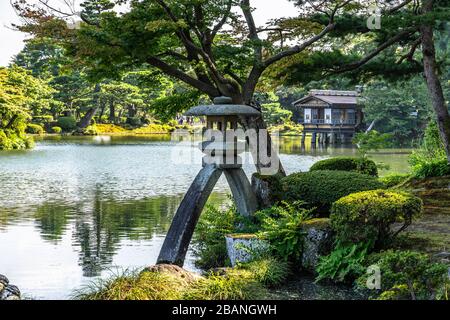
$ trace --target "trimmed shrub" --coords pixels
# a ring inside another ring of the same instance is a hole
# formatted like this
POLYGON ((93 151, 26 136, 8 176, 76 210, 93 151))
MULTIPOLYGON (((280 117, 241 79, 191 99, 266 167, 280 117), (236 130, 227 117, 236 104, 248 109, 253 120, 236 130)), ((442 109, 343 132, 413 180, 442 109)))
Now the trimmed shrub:
POLYGON ((58 134, 62 133, 62 128, 60 127, 54 126, 56 127, 52 127, 51 129, 52 133, 58 134))
POLYGON ((356 172, 373 176, 378 176, 378 171, 377 166, 374 161, 366 158, 337 157, 320 161, 316 163, 311 167, 310 171, 327 170, 350 171, 356 172))
POLYGON ((26 133, 31 134, 40 134, 38 135, 44 134, 44 130, 42 126, 35 124, 28 124, 26 129, 26 133))
MULTIPOLYGON (((448 266, 440 263, 433 263, 428 255, 412 251, 397 251, 389 250, 384 252, 370 255, 367 262, 368 265, 377 265, 380 269, 382 278, 381 287, 373 296, 373 289, 369 293, 374 298, 381 300, 403 300, 407 299, 412 300, 448 300, 450 288, 450 280, 448 276, 448 266)), ((364 273, 356 282, 359 289, 367 290, 366 284, 370 275, 364 273)))
POLYGON ((379 178, 379 181, 383 183, 387 188, 392 188, 399 185, 407 180, 411 177, 409 174, 392 174, 379 178))
POLYGON ((413 219, 421 214, 423 205, 422 200, 408 193, 382 190, 375 190, 363 192, 355 193, 342 198, 334 203, 332 209, 330 218, 332 227, 336 232, 338 242, 344 244, 349 244, 363 242, 372 242, 377 245, 384 245, 399 233, 404 230, 412 223, 413 219), (395 232, 391 230, 393 223, 402 221, 403 225, 395 232))
POLYGON ((69 116, 67 117, 60 117, 57 122, 59 127, 61 127, 63 131, 68 132, 66 131, 71 131, 76 129, 77 125, 76 119, 73 117, 69 116))
POLYGON ((301 201, 305 201, 310 209, 316 207, 319 213, 328 213, 333 203, 339 199, 352 193, 357 192, 384 188, 384 185, 374 177, 353 172, 337 171, 314 171, 310 172, 293 174, 287 177, 282 179, 283 197, 287 202, 301 201))

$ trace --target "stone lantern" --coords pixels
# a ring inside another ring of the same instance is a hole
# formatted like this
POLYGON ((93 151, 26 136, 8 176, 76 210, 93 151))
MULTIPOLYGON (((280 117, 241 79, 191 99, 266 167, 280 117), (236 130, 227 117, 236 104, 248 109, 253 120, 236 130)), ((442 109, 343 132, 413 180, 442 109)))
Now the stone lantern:
POLYGON ((189 116, 206 116, 207 125, 204 129, 204 140, 200 144, 200 149, 205 155, 203 159, 203 167, 193 182, 181 203, 177 211, 162 248, 158 260, 158 264, 167 263, 182 266, 196 225, 208 198, 221 175, 224 173, 230 187, 238 212, 244 216, 251 216, 258 208, 257 200, 250 183, 242 167, 242 162, 239 155, 245 151, 245 141, 240 141, 235 133, 242 119, 261 117, 261 111, 246 105, 234 105, 229 97, 219 97, 214 100, 214 105, 198 106, 191 109, 185 114, 189 116))

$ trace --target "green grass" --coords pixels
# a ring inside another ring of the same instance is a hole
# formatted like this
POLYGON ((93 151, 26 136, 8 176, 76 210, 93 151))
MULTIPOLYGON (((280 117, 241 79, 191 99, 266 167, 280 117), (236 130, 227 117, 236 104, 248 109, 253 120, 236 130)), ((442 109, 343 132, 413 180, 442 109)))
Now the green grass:
POLYGON ((242 265, 242 269, 249 271, 254 279, 265 286, 271 287, 280 285, 285 282, 290 272, 290 266, 288 262, 277 259, 273 257, 269 257, 258 260, 242 265))
POLYGON ((181 290, 187 286, 188 282, 182 279, 166 273, 148 272, 126 271, 121 274, 114 275, 106 280, 100 280, 94 281, 74 292, 72 298, 76 300, 176 300, 181 298, 181 290))
POLYGON ((79 300, 242 300, 261 299, 265 297, 267 292, 264 287, 255 277, 251 271, 242 269, 229 269, 223 274, 211 273, 205 277, 192 278, 188 277, 181 277, 178 275, 167 272, 147 271, 140 272, 134 271, 127 271, 114 275, 108 279, 93 281, 87 285, 75 291, 72 296, 72 299, 79 300))
POLYGON ((183 295, 183 300, 244 300, 261 299, 265 297, 267 292, 260 282, 258 282, 250 271, 242 270, 230 269, 223 275, 212 273, 205 278, 201 279, 188 288, 183 295))

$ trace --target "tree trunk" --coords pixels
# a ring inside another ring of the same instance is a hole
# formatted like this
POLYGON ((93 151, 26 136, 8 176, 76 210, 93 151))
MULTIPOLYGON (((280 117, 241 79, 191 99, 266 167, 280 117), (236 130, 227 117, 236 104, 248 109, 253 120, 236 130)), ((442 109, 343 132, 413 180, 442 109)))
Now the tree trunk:
POLYGON ((93 118, 97 111, 99 107, 97 106, 95 106, 87 111, 83 118, 80 120, 79 127, 81 129, 83 129, 89 126, 91 123, 92 118, 93 118))
POLYGON ((115 113, 115 107, 114 100, 112 99, 110 100, 109 109, 109 119, 110 123, 114 123, 116 122, 115 113))
POLYGON ((129 105, 128 106, 128 117, 130 118, 134 118, 136 115, 136 110, 135 105, 131 104, 129 105))
MULTIPOLYGON (((277 162, 276 163, 277 172, 273 173, 273 174, 277 173, 286 176, 285 170, 278 155, 277 149, 275 150, 271 136, 267 132, 266 154, 273 160, 270 164, 265 164, 260 161, 259 153, 258 152, 261 144, 258 140, 258 144, 257 148, 251 149, 252 154, 258 173, 265 175, 266 169, 270 167, 273 167, 274 163, 272 162, 277 162)), ((262 130, 267 130, 267 126, 264 121, 262 114, 261 117, 253 119, 241 119, 245 130, 254 129, 258 134, 262 130)), ((244 92, 243 94, 232 94, 233 99, 233 103, 240 104, 244 104, 244 97, 253 96, 253 93, 248 93, 244 92)), ((261 109, 260 107, 253 106, 254 108, 261 109)))
POLYGON ((100 111, 98 122, 101 123, 102 123, 102 118, 103 118, 106 107, 106 105, 104 101, 102 101, 100 111))
POLYGON ((84 116, 80 121, 79 128, 83 129, 89 126, 91 122, 92 119, 98 110, 99 108, 98 97, 97 93, 100 92, 101 88, 99 84, 98 83, 95 87, 94 91, 94 95, 92 103, 93 103, 93 107, 88 110, 84 116))
MULTIPOLYGON (((421 27, 422 45, 423 56, 424 72, 429 92, 437 118, 437 122, 440 134, 447 156, 448 161, 450 164, 450 116, 448 111, 448 107, 445 100, 441 83, 439 78, 436 60, 436 54, 433 33, 433 26, 429 25, 425 25, 421 27)), ((423 10, 425 14, 433 10, 433 0, 424 0, 423 5, 423 10)))

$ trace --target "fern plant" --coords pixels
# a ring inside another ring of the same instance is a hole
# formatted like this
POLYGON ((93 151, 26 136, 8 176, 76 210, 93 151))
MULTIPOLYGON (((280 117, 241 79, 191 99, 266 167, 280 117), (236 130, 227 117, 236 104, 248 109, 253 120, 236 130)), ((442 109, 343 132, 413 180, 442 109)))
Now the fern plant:
POLYGON ((303 223, 312 216, 313 210, 303 208, 304 202, 295 202, 291 204, 283 202, 281 204, 259 212, 257 216, 261 223, 261 229, 258 234, 259 238, 267 240, 270 244, 273 250, 279 258, 285 261, 299 261, 301 257, 302 253, 303 242, 305 234, 303 227, 303 223))
POLYGON ((350 282, 362 275, 365 271, 365 262, 370 251, 373 247, 373 243, 368 242, 345 246, 337 246, 331 254, 321 259, 316 270, 318 274, 316 281, 317 282, 327 279, 328 280, 332 280, 336 282, 350 282))

